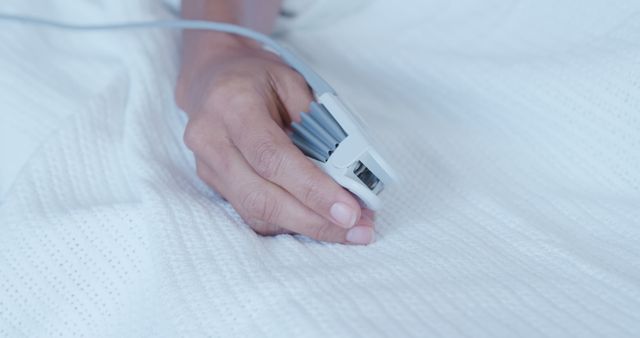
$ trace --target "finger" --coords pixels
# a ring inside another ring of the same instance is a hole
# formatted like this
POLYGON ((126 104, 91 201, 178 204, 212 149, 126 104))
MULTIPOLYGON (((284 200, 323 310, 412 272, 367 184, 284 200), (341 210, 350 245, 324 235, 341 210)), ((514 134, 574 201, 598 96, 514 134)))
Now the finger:
POLYGON ((256 220, 245 220, 245 224, 246 223, 250 226, 252 230, 258 234, 264 236, 274 236, 284 234, 295 235, 296 233, 292 231, 275 224, 268 223, 264 221, 256 220))
MULTIPOLYGON (((300 74, 296 73, 292 76, 279 77, 286 79, 273 86, 276 90, 275 97, 279 98, 279 106, 283 106, 294 121, 299 122, 300 120, 300 112, 309 111, 310 104, 313 100, 312 92, 304 78, 300 74)), ((361 207, 361 217, 366 217, 373 222, 375 219, 375 212, 369 209, 363 207, 360 201, 358 202, 361 207)))
MULTIPOLYGON (((228 149, 233 149, 234 147, 226 137, 224 131, 213 128, 206 132, 202 132, 201 128, 196 128, 191 125, 185 133, 185 141, 196 154, 196 170, 199 177, 209 186, 219 193, 224 197, 221 191, 223 179, 220 177, 225 177, 229 178, 229 176, 222 176, 216 172, 224 174, 231 171, 229 167, 229 158, 226 154, 228 149), (216 167, 215 171, 209 163, 216 167)), ((261 235, 267 235, 290 234, 293 232, 273 224, 263 222, 252 228, 261 235)))
MULTIPOLYGON (((307 223, 308 231, 298 229, 297 232, 312 238, 323 241, 359 245, 364 245, 372 243, 375 239, 374 230, 374 224, 372 219, 367 212, 369 209, 363 209, 363 215, 353 228, 347 231, 343 229, 327 223, 323 220, 321 226, 313 230, 310 224, 307 223)), ((253 219, 243 216, 245 220, 255 232, 261 235, 269 236, 283 234, 294 234, 296 232, 264 220, 253 219)), ((199 160, 198 165, 198 172, 200 177, 209 185, 220 191, 220 183, 214 170, 199 160)), ((232 201, 231 202, 235 209, 237 204, 232 201)), ((291 217, 286 215, 284 217, 291 217)), ((226 195, 226 193, 221 194, 226 195)))
POLYGON ((299 74, 295 72, 288 72, 279 77, 274 78, 272 88, 274 89, 272 94, 275 102, 279 102, 280 109, 284 109, 286 114, 292 119, 298 123, 300 120, 300 113, 302 112, 309 111, 310 104, 313 100, 313 95, 305 79, 299 74), (283 79, 278 82, 277 79, 283 79))
POLYGON ((196 172, 199 178, 210 187, 217 192, 220 193, 219 185, 220 185, 218 180, 212 169, 204 162, 196 158, 196 172))
POLYGON ((347 243, 365 245, 374 242, 375 238, 374 225, 373 220, 368 217, 365 217, 363 213, 363 215, 353 228, 348 231, 346 235, 346 239, 347 243))
POLYGON ((367 208, 363 208, 361 212, 361 218, 365 218, 369 220, 373 223, 375 222, 375 212, 372 210, 367 208))
POLYGON ((266 114, 239 114, 234 116, 234 121, 227 127, 231 130, 232 140, 249 163, 261 177, 280 186, 297 198, 300 202, 323 217, 344 228, 352 227, 360 217, 360 206, 355 198, 312 163, 289 139, 282 129, 266 114))
POLYGON ((264 179, 257 174, 233 145, 228 144, 224 146, 219 145, 215 148, 218 153, 215 158, 225 157, 224 166, 219 166, 215 160, 207 160, 207 165, 213 170, 202 175, 208 175, 210 180, 230 202, 248 224, 261 233, 270 234, 283 231, 275 227, 270 231, 265 231, 265 225, 276 225, 287 230, 314 238, 323 241, 341 243, 366 244, 373 240, 373 231, 372 224, 363 219, 362 226, 355 227, 349 231, 336 225, 317 214, 280 187, 264 179), (233 176, 233 180, 227 179, 233 176))
MULTIPOLYGON (((197 174, 206 184, 218 192, 222 194, 221 190, 222 186, 220 176, 215 172, 217 171, 213 169, 204 161, 197 159, 196 162, 197 174)), ((263 221, 258 221, 256 220, 251 226, 253 230, 262 235, 268 236, 282 234, 292 234, 293 232, 277 225, 268 223, 263 221)))

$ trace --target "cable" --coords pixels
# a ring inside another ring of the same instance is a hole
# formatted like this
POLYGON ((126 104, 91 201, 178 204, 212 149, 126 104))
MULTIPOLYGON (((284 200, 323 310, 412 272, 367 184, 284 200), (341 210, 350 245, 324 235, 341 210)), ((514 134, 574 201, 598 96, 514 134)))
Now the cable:
POLYGON ((126 22, 103 24, 74 24, 41 18, 39 17, 0 13, 0 21, 6 21, 39 26, 45 26, 59 29, 84 32, 91 31, 105 31, 124 30, 147 29, 175 29, 182 30, 186 29, 215 31, 233 34, 254 40, 271 49, 283 59, 290 66, 302 75, 317 96, 327 93, 336 94, 332 87, 290 50, 284 47, 268 36, 250 29, 232 24, 209 21, 187 20, 170 20, 148 21, 126 22))

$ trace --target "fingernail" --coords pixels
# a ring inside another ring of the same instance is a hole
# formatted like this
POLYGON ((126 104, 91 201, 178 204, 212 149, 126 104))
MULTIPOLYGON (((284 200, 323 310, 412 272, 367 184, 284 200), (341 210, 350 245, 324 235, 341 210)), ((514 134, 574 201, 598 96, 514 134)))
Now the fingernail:
POLYGON ((349 242, 355 244, 360 244, 364 245, 373 242, 374 236, 373 228, 368 227, 358 226, 351 229, 347 232, 346 239, 349 242))
POLYGON ((345 204, 340 202, 336 202, 338 203, 333 204, 330 210, 331 215, 335 223, 345 228, 350 228, 356 223, 358 215, 357 216, 357 211, 352 209, 352 208, 345 204))

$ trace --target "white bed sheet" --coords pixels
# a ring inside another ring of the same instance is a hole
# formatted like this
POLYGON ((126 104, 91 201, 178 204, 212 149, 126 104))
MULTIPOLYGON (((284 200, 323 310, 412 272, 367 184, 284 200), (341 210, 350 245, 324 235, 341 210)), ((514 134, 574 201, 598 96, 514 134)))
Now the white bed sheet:
MULTIPOLYGON (((296 47, 365 117, 403 181, 382 196, 387 207, 379 214, 376 243, 367 247, 331 245, 291 236, 257 237, 221 198, 207 189, 194 174, 191 156, 180 141, 185 119, 172 102, 179 34, 166 32, 77 34, 0 24, 0 204, 0 336, 104 335, 321 336, 639 336, 640 328, 640 12, 637 1, 457 0, 354 1, 349 7, 338 1, 315 1, 295 19, 284 23, 285 40, 296 47)), ((158 1, 5 1, 0 8, 76 21, 171 17, 158 1)))

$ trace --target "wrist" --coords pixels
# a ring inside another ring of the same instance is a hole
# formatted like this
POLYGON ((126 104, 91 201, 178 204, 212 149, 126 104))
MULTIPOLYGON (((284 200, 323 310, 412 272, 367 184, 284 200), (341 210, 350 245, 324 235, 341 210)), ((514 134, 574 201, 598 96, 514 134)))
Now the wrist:
POLYGON ((198 77, 199 74, 208 73, 207 69, 216 64, 220 64, 229 59, 241 55, 245 55, 249 53, 254 53, 265 52, 260 44, 253 40, 226 33, 205 31, 186 31, 183 36, 182 58, 179 77, 176 87, 176 99, 180 100, 184 93, 198 77))
POLYGON ((183 45, 182 62, 183 66, 197 65, 203 61, 210 61, 212 58, 223 57, 234 54, 242 50, 262 50, 262 46, 257 42, 253 40, 228 33, 207 31, 188 31, 184 33, 183 45))

